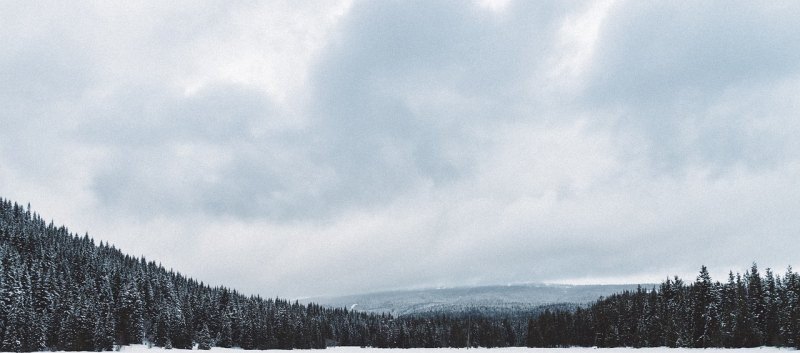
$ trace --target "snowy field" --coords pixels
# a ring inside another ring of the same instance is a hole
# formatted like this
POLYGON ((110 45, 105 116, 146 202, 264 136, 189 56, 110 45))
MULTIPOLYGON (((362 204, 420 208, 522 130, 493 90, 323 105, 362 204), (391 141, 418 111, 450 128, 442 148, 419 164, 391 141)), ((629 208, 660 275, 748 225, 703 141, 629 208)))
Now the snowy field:
MULTIPOLYGON (((454 348, 426 348, 392 349, 348 347, 337 347, 324 350, 313 350, 317 352, 344 353, 449 353, 459 352, 464 353, 469 351, 491 353, 608 353, 658 353, 662 352, 671 353, 730 353, 734 351, 738 353, 778 353, 797 352, 796 350, 789 348, 762 347, 758 348, 723 349, 714 348, 706 349, 676 348, 571 348, 530 348, 518 347, 489 349, 485 348, 458 349, 454 348)), ((167 350, 157 347, 149 348, 143 345, 123 346, 119 352, 130 353, 149 353, 166 352, 177 353, 187 350, 177 349, 167 350)), ((244 351, 239 349, 214 347, 209 352, 222 353, 236 353, 251 352, 255 353, 261 351, 244 351)))

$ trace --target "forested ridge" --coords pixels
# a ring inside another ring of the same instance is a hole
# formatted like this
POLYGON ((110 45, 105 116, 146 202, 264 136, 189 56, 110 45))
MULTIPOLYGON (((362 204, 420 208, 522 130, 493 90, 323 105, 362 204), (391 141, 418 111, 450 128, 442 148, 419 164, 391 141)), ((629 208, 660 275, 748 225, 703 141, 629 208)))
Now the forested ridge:
POLYGON ((764 345, 796 347, 800 345, 800 276, 789 268, 782 277, 769 270, 762 276, 755 265, 743 276, 731 273, 726 283, 712 282, 704 266, 695 282, 687 284, 677 277, 650 289, 641 288, 609 296, 587 306, 554 305, 523 313, 479 313, 467 309, 457 313, 433 312, 414 316, 394 317, 333 308, 244 294, 224 287, 212 287, 163 267, 155 262, 129 256, 109 244, 97 244, 87 235, 72 234, 66 227, 47 222, 28 208, 0 198, 0 351, 110 351, 117 345, 145 343, 164 347, 208 349, 213 346, 252 349, 324 348, 330 344, 390 348, 428 347, 587 346, 751 347, 764 345))
POLYGON ((502 319, 477 315, 461 318, 438 315, 396 318, 389 315, 378 315, 269 298, 245 295, 224 287, 211 287, 151 261, 130 256, 107 244, 97 244, 87 235, 71 234, 66 227, 48 223, 28 208, 0 198, 0 351, 43 351, 47 350, 90 351, 112 350, 115 345, 146 343, 171 348, 239 347, 245 349, 323 348, 330 344, 381 347, 450 347, 481 346, 486 347, 524 345, 526 319, 502 319))
POLYGON ((713 282, 704 265, 695 281, 687 284, 678 277, 666 280, 657 287, 624 292, 601 299, 587 308, 579 308, 573 311, 556 310, 546 312, 528 321, 527 346, 534 347, 597 346, 602 347, 693 347, 697 348, 718 347, 734 348, 763 346, 800 347, 800 276, 789 267, 782 277, 768 269, 762 274, 754 263, 744 275, 729 273, 726 283, 713 282))

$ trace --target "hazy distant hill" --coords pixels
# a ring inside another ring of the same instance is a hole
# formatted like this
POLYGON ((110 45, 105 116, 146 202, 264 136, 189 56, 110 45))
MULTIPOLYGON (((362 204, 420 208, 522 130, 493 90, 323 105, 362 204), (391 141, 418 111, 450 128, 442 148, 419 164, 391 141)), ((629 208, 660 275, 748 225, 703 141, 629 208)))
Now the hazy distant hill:
POLYGON ((626 290, 635 290, 638 285, 567 285, 528 284, 522 285, 465 287, 383 292, 333 297, 321 297, 309 298, 308 301, 334 307, 345 307, 372 313, 386 312, 397 316, 433 312, 453 312, 476 311, 486 313, 522 312, 533 311, 539 306, 558 304, 585 304, 595 301, 602 296, 606 296, 626 290))

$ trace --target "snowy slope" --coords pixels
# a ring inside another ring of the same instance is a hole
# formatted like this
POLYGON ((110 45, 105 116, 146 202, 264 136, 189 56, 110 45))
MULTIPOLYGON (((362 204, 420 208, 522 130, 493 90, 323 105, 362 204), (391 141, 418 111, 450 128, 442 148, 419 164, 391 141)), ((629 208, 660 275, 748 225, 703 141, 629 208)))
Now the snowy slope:
POLYGON ((333 307, 345 307, 375 313, 386 312, 395 315, 416 314, 430 312, 461 312, 465 311, 504 312, 516 312, 533 310, 539 306, 564 303, 577 304, 585 304, 596 300, 600 297, 628 290, 635 290, 638 285, 562 285, 529 284, 523 285, 467 287, 384 292, 334 297, 323 297, 307 298, 305 302, 312 302, 333 307))

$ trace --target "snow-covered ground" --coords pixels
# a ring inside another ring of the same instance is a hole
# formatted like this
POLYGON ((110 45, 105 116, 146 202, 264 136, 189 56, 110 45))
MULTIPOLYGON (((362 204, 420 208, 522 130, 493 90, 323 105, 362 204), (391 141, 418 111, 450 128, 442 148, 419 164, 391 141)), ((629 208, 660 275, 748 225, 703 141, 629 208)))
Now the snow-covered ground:
MULTIPOLYGON (((465 353, 471 351, 478 353, 511 353, 732 353, 779 353, 796 352, 796 350, 789 348, 761 347, 761 348, 722 349, 660 348, 572 348, 528 348, 520 347, 487 349, 483 348, 460 349, 450 348, 431 348, 392 349, 345 347, 338 347, 325 350, 314 350, 318 352, 341 353, 454 353, 465 353)), ((186 350, 177 349, 167 350, 157 347, 149 348, 144 345, 134 345, 132 346, 123 346, 120 351, 124 353, 179 353, 186 350)), ((236 353, 251 352, 256 353, 261 351, 244 351, 239 349, 214 347, 209 351, 216 353, 236 353)), ((269 351, 275 353, 279 351, 269 351)))
POLYGON ((468 349, 446 348, 423 348, 401 349, 390 349, 347 347, 332 348, 332 352, 337 353, 390 353, 389 351, 394 351, 392 353, 449 353, 465 353, 471 351, 478 353, 733 353, 788 353, 791 351, 797 352, 793 349, 788 349, 771 347, 730 349, 716 349, 668 348, 664 347, 658 348, 587 348, 583 347, 567 348, 530 348, 520 347, 498 348, 472 348, 468 349))

